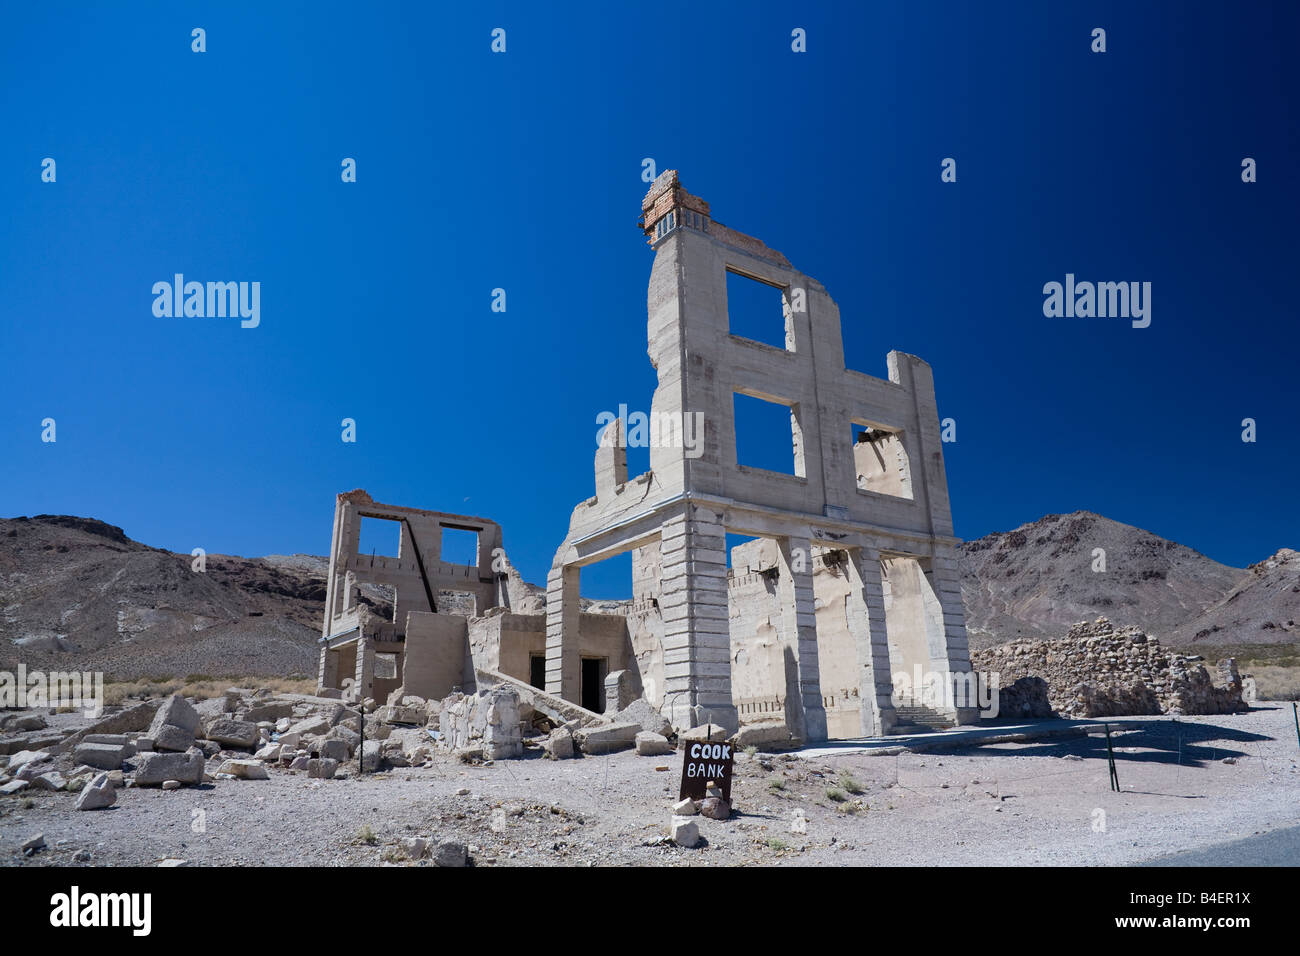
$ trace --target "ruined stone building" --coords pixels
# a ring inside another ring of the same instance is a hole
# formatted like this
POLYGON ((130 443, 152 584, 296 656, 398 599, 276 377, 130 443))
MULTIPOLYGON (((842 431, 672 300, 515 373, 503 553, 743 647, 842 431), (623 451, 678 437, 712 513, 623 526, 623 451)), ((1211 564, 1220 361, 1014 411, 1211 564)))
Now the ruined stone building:
MULTIPOLYGON (((408 692, 430 697, 498 675, 532 684, 589 710, 618 709, 642 695, 679 729, 710 722, 735 730, 743 725, 804 741, 886 734, 907 726, 922 709, 906 698, 895 708, 894 675, 967 673, 970 669, 933 379, 928 365, 912 354, 889 352, 887 380, 846 369, 838 308, 818 281, 797 271, 781 253, 712 219, 709 203, 688 193, 671 170, 657 178, 643 202, 643 228, 654 253, 648 292, 648 353, 658 378, 649 416, 661 424, 647 473, 630 478, 621 421, 608 425, 595 456, 595 495, 576 505, 547 579, 544 610, 505 559, 499 526, 482 519, 377 505, 360 491, 338 497, 319 679, 334 688, 349 676, 371 697, 403 684, 408 692), (739 464, 735 428, 736 395, 788 408, 793 475, 739 464), (728 274, 774 288, 784 304, 784 349, 733 335, 728 320, 728 274), (579 593, 580 568, 631 551, 634 595, 622 614, 583 613, 579 593), (357 553, 356 522, 368 515, 402 522, 400 556, 381 561, 357 553), (474 529, 479 539, 476 565, 444 564, 437 543, 441 527, 474 529), (358 587, 368 582, 394 586, 391 619, 379 620, 358 601, 358 587), (474 609, 453 615, 438 605, 441 590, 473 595, 474 609), (673 431, 702 421, 702 442, 689 446, 673 431), (727 533, 751 538, 732 549, 728 568, 727 533)), ((974 710, 948 705, 938 716, 959 724, 973 720, 974 710)))

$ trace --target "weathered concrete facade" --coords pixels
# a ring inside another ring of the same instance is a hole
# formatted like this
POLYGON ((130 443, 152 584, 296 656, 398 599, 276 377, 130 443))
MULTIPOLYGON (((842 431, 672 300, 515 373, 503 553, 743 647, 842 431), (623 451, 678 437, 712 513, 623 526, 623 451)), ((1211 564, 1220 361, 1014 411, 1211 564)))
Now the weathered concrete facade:
MULTIPOLYGON (((644 654, 663 676, 641 673, 647 696, 678 728, 711 721, 735 730, 749 712, 770 719, 769 698, 799 740, 824 740, 840 691, 855 701, 859 734, 889 734, 895 723, 891 677, 896 668, 948 673, 970 670, 934 387, 929 365, 911 355, 889 352, 887 381, 845 368, 838 308, 818 281, 798 271, 778 252, 713 220, 708 203, 687 193, 672 170, 658 177, 643 202, 643 227, 655 252, 648 293, 648 353, 658 375, 650 418, 663 423, 703 417, 703 452, 695 457, 670 437, 651 445, 651 471, 629 480, 620 422, 608 426, 595 460, 596 495, 576 507, 547 581, 547 690, 572 700, 578 685, 579 568, 635 549, 634 610, 652 608, 659 622, 630 622, 634 643, 658 632, 660 655, 644 654), (787 406, 796 474, 786 475, 739 464, 733 400, 738 393, 787 406), (784 303, 785 349, 733 336, 728 324, 727 273, 738 274, 779 289, 784 303), (729 595, 743 590, 744 573, 727 569, 726 533, 770 539, 774 546, 759 569, 769 611, 750 606, 733 616, 729 595), (836 586, 821 608, 836 619, 835 639, 820 640, 815 563, 835 566, 836 586), (730 625, 752 616, 758 644, 748 649, 730 625), (820 653, 853 668, 826 683, 820 653), (644 574, 646 550, 658 550, 657 574, 644 574)), ((974 715, 964 708, 951 717, 964 723, 974 715)))
MULTIPOLYGON (((798 741, 892 733, 917 709, 907 693, 895 695, 896 676, 969 674, 970 669, 933 379, 928 365, 914 356, 890 351, 885 380, 845 368, 838 308, 818 281, 794 269, 784 255, 711 219, 709 204, 685 191, 672 170, 656 179, 643 203, 643 228, 655 253, 648 291, 648 353, 658 377, 649 415, 654 427, 649 472, 629 479, 622 421, 607 426, 595 456, 595 495, 576 507, 547 579, 544 612, 505 559, 499 526, 483 519, 380 505, 360 491, 338 496, 321 658, 321 686, 336 687, 349 675, 362 695, 380 697, 398 686, 421 697, 438 697, 488 671, 543 687, 548 694, 596 712, 642 695, 679 729, 711 722, 735 731, 744 724, 798 741), (793 475, 739 463, 734 410, 739 395, 788 408, 793 475), (728 274, 778 289, 784 317, 784 348, 733 335, 728 313, 728 274), (582 567, 631 551, 633 599, 619 615, 584 613, 578 587, 582 567), (376 558, 357 553, 359 521, 368 517, 401 522, 399 558, 376 558), (439 534, 447 526, 478 533, 477 563, 461 566, 440 561, 439 534), (357 601, 359 583, 394 587, 392 620, 380 620, 357 601), (443 590, 470 595, 470 606, 450 615, 436 605, 443 590), (757 538, 732 549, 729 569, 727 534, 757 538)), ((950 721, 969 723, 975 710, 953 704, 945 713, 950 721)))

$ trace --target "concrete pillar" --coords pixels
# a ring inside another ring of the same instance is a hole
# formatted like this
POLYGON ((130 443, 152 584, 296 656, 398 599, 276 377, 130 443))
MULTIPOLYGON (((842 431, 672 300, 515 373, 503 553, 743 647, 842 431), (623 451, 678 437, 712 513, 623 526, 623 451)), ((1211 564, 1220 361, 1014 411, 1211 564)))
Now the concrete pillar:
POLYGON ((724 528, 718 513, 690 504, 684 514, 665 521, 661 533, 662 576, 659 602, 663 623, 664 685, 662 713, 680 730, 706 721, 723 725, 730 733, 738 730, 738 715, 732 699, 730 645, 724 528))
POLYGON ((846 601, 846 617, 849 631, 857 650, 862 729, 863 736, 881 736, 889 734, 895 726, 896 718, 892 698, 893 691, 885 613, 880 554, 874 548, 849 549, 848 572, 851 588, 846 601))
MULTIPOLYGON (((961 594, 957 555, 954 549, 945 548, 937 551, 925 570, 925 577, 939 604, 945 651, 942 657, 933 659, 933 666, 950 674, 968 675, 971 670, 967 632, 964 625, 964 607, 961 594)), ((968 695, 965 700, 959 699, 958 704, 967 703, 971 706, 957 706, 955 716, 958 724, 977 724, 979 720, 977 702, 968 695)), ((972 696, 975 688, 972 682, 970 686, 972 696)), ((957 688, 966 686, 964 680, 957 688)))
POLYGON ((552 567, 547 578, 546 627, 546 691, 573 703, 580 703, 579 623, 580 619, 580 568, 576 566, 552 567))
POLYGON ((790 729, 805 742, 823 741, 827 739, 826 715, 820 686, 813 578, 813 561, 811 541, 804 537, 778 538, 779 573, 778 592, 781 607, 780 628, 788 659, 793 656, 793 675, 788 675, 787 710, 801 724, 790 729))
POLYGON ((356 685, 359 690, 360 702, 373 695, 375 651, 373 645, 373 639, 363 635, 358 638, 357 647, 355 673, 356 685))
POLYGON ((322 689, 335 688, 339 686, 339 672, 340 655, 338 651, 322 646, 320 656, 318 675, 318 687, 322 689))

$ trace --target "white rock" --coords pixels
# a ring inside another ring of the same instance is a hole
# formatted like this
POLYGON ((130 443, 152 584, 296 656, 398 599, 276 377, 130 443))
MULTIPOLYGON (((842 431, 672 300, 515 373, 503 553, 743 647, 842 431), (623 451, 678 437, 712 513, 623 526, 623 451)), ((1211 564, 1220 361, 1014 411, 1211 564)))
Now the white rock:
POLYGON ((666 737, 658 733, 643 731, 635 734, 635 749, 637 754, 643 756, 654 756, 670 754, 673 750, 666 737))
POLYGON ((116 800, 116 790, 111 786, 107 773, 100 773, 82 789, 76 804, 76 810, 94 810, 108 807, 114 804, 116 800))
POLYGON ((264 764, 255 760, 231 759, 223 762, 217 771, 218 775, 227 774, 239 779, 248 780, 264 780, 269 779, 269 773, 264 764))
POLYGON ((671 839, 679 846, 686 848, 693 848, 701 841, 697 823, 689 817, 683 816, 673 816, 671 823, 671 839))
POLYGON ((67 785, 67 780, 58 771, 50 771, 39 776, 32 780, 31 784, 34 789, 56 791, 64 789, 67 785))

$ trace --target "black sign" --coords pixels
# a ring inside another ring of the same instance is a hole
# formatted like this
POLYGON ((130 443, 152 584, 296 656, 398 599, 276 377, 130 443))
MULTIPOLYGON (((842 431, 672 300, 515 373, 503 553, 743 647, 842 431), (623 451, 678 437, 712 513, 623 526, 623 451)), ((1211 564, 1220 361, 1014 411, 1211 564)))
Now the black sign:
POLYGON ((707 783, 713 780, 722 790, 722 799, 730 803, 730 796, 733 766, 733 745, 728 742, 715 742, 688 740, 685 744, 681 785, 679 799, 691 798, 697 800, 705 799, 707 783))

